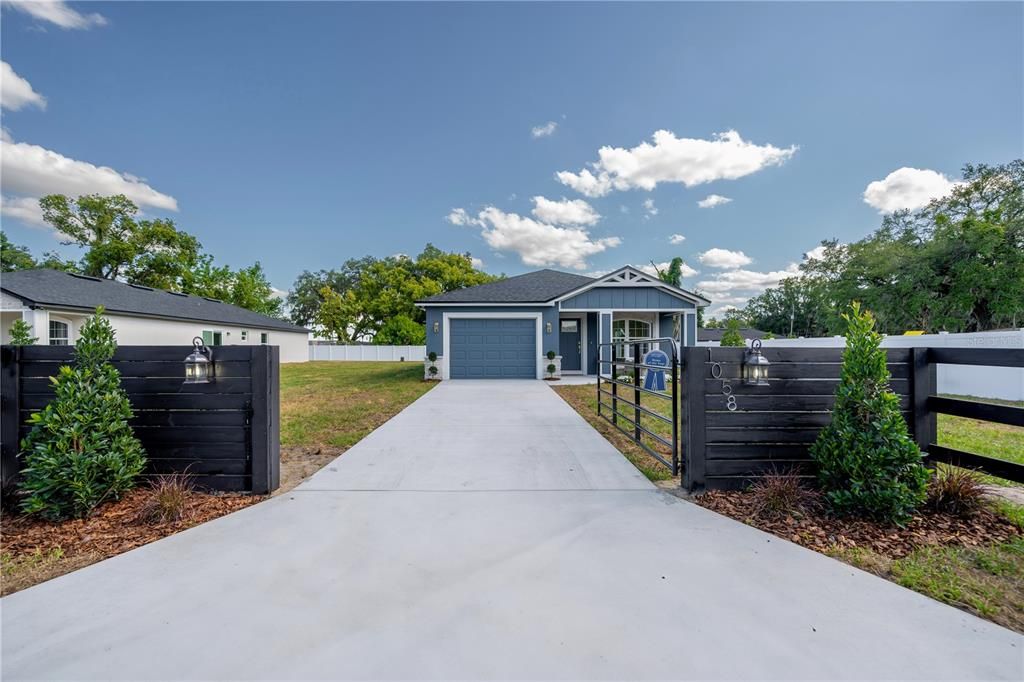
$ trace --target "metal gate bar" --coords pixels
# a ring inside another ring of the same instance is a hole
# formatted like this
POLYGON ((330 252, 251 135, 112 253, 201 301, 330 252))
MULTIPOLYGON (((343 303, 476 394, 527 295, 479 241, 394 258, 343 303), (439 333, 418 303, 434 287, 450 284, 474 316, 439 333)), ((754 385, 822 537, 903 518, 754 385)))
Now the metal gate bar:
POLYGON ((663 337, 640 339, 630 341, 620 340, 598 344, 597 407, 598 415, 610 423, 658 461, 670 469, 673 475, 679 474, 678 404, 679 364, 678 349, 673 338, 663 337), (640 386, 641 369, 656 370, 670 372, 671 386, 666 394, 640 386), (642 362, 641 346, 661 349, 662 344, 667 344, 670 348, 671 362, 667 368, 642 362), (671 440, 656 433, 641 424, 642 414, 671 425, 671 440), (669 400, 671 404, 671 418, 640 404, 644 394, 660 400, 669 400), (649 439, 668 447, 671 453, 670 460, 644 442, 644 435, 649 439), (615 359, 615 346, 632 348, 632 360, 615 359), (619 367, 632 369, 632 382, 621 381, 618 377, 619 367), (633 392, 632 400, 620 396, 620 386, 633 392), (632 408, 632 415, 620 410, 620 403, 625 403, 625 410, 632 408), (602 350, 605 346, 609 349, 608 354, 610 359, 604 360, 602 350), (602 382, 610 385, 611 391, 602 389, 602 382), (603 370, 610 366, 609 376, 603 376, 603 370), (611 397, 611 405, 606 403, 602 396, 611 397), (629 429, 620 424, 620 420, 624 421, 629 429))

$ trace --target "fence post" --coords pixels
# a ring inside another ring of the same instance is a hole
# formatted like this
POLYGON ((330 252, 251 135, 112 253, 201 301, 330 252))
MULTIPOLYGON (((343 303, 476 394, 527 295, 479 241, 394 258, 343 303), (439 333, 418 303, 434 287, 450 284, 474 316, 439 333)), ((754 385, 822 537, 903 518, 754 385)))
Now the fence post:
POLYGON ((930 410, 928 397, 937 393, 937 365, 931 361, 929 347, 913 347, 911 359, 912 367, 912 394, 913 424, 915 441, 922 452, 928 452, 932 444, 937 442, 937 421, 935 413, 930 410))
POLYGON ((640 443, 642 433, 640 425, 641 417, 640 405, 641 397, 641 393, 639 385, 640 381, 640 368, 639 366, 641 357, 640 350, 640 345, 634 342, 633 351, 633 359, 634 363, 633 370, 634 398, 634 414, 635 419, 634 426, 634 436, 637 442, 640 443))
POLYGON ((709 351, 707 347, 686 347, 682 371, 685 379, 685 389, 683 395, 685 429, 683 439, 685 461, 682 486, 691 492, 701 491, 705 485, 706 435, 705 430, 706 421, 705 416, 706 407, 704 390, 705 366, 709 351))
POLYGON ((2 346, 2 354, 0 384, 0 437, 0 480, 5 487, 16 478, 19 468, 18 463, 19 441, 18 435, 21 421, 20 406, 20 369, 22 348, 17 346, 2 346))
POLYGON ((251 357, 252 406, 250 467, 252 479, 251 490, 257 494, 268 494, 280 486, 280 447, 279 346, 252 346, 251 357))

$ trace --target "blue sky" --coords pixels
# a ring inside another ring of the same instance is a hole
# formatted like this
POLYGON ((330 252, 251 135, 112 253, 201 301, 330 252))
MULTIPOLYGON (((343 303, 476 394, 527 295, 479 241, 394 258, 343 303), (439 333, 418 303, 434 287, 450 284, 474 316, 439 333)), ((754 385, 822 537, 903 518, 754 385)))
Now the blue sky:
POLYGON ((1003 163, 1023 154, 1024 8, 1020 3, 800 4, 605 4, 53 3, 26 7, 4 2, 2 32, 4 71, 3 227, 11 239, 41 253, 58 245, 51 232, 33 223, 33 197, 52 191, 128 189, 148 215, 171 217, 219 260, 238 266, 261 260, 275 286, 286 290, 302 270, 334 267, 351 256, 417 253, 428 240, 441 248, 472 252, 489 272, 515 274, 543 265, 589 273, 683 256, 693 270, 685 284, 705 290, 718 307, 741 302, 779 278, 822 239, 856 240, 878 227, 881 211, 913 205, 947 189, 965 162, 1003 163), (698 206, 712 194, 731 200, 709 208, 698 206))

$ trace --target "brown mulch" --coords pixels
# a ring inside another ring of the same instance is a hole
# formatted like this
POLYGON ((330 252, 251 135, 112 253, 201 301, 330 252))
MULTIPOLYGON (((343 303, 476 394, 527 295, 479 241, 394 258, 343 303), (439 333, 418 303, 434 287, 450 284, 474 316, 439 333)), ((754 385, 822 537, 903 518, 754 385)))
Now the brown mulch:
POLYGON ((859 519, 832 517, 822 510, 804 507, 778 519, 766 518, 755 513, 755 498, 748 492, 711 491, 695 498, 695 502, 711 510, 816 551, 826 553, 840 549, 869 549, 888 558, 902 558, 917 549, 927 546, 953 546, 976 547, 1005 542, 1021 534, 1021 530, 1005 518, 984 508, 968 518, 936 512, 924 512, 916 515, 902 528, 859 519))
POLYGON ((262 501, 264 496, 228 494, 212 494, 195 491, 189 494, 187 507, 182 519, 171 522, 147 522, 139 520, 140 510, 150 494, 145 486, 129 492, 120 500, 102 505, 90 517, 59 522, 50 522, 34 516, 19 516, 4 512, 0 534, 0 550, 4 556, 1 594, 5 595, 135 548, 262 501), (56 558, 35 561, 40 556, 56 558))

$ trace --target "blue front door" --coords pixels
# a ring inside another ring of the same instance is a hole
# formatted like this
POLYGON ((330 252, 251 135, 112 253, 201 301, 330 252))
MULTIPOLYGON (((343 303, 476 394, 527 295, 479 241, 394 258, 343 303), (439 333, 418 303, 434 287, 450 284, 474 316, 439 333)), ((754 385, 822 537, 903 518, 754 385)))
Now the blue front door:
POLYGON ((457 318, 450 321, 450 378, 456 379, 487 378, 537 378, 536 320, 532 319, 512 318, 491 318, 473 319, 457 318))
POLYGON ((581 339, 580 320, 575 318, 560 320, 560 352, 562 356, 561 367, 563 371, 578 371, 582 368, 581 359, 581 339))

